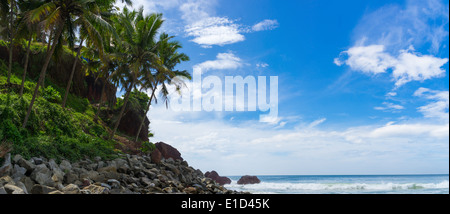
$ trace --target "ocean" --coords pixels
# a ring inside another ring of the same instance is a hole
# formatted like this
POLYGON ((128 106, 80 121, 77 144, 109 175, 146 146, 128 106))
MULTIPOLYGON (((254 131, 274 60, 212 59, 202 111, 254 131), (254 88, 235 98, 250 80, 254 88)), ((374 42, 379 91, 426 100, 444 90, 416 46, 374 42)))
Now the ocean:
POLYGON ((231 184, 225 186, 228 190, 244 191, 259 194, 449 194, 449 174, 443 175, 320 175, 316 176, 296 175, 257 176, 262 182, 258 184, 244 185, 237 185, 240 176, 227 176, 232 180, 231 184))

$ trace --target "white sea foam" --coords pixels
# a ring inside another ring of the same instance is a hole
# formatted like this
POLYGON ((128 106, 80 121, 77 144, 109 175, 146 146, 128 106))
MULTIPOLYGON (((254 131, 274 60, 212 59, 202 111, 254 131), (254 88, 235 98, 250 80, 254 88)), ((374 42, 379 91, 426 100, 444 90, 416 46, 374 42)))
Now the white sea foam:
POLYGON ((434 189, 449 189, 449 181, 447 180, 439 183, 394 183, 390 182, 384 183, 286 183, 266 182, 262 182, 258 184, 243 185, 239 185, 234 181, 230 184, 225 186, 226 188, 231 189, 243 191, 247 191, 257 193, 287 193, 294 192, 292 193, 305 192, 356 192, 373 191, 384 191, 407 190, 434 189))

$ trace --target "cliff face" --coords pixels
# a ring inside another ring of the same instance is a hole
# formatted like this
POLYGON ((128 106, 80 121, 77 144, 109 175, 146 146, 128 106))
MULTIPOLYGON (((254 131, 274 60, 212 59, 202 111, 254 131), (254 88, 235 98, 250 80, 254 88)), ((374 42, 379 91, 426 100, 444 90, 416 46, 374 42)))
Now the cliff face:
MULTIPOLYGON (((91 76, 86 76, 85 79, 86 84, 87 84, 86 88, 85 97, 91 102, 93 102, 98 103, 100 100, 102 96, 102 91, 103 85, 106 81, 106 79, 104 78, 99 78, 97 79, 91 76)), ((107 103, 111 107, 115 105, 116 103, 116 96, 117 88, 113 85, 110 83, 106 83, 107 84, 104 91, 103 92, 103 98, 102 102, 107 103)))
MULTIPOLYGON (((46 78, 55 84, 64 89, 70 77, 71 70, 75 59, 75 57, 66 51, 62 51, 62 53, 55 54, 55 55, 50 63, 47 71, 46 78)), ((70 92, 76 95, 81 97, 85 97, 87 89, 85 82, 85 75, 83 67, 83 62, 79 60, 76 67, 70 92)), ((29 68, 27 72, 27 76, 32 79, 37 79, 39 76, 45 56, 45 52, 31 51, 29 57, 29 68)), ((17 63, 23 67, 24 65, 26 54, 26 50, 20 48, 20 46, 15 46, 13 50, 13 62, 17 63)), ((0 46, 0 59, 1 59, 8 63, 9 59, 9 53, 8 48, 4 46, 0 46)))

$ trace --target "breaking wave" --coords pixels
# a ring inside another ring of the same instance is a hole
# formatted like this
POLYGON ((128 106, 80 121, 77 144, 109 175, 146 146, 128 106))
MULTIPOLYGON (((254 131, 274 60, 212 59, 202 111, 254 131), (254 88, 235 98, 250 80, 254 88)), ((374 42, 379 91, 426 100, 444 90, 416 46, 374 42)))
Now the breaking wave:
POLYGON ((227 188, 242 191, 247 191, 255 193, 291 193, 326 192, 348 192, 381 191, 386 191, 386 192, 398 190, 412 190, 435 189, 442 189, 444 190, 449 188, 449 181, 448 180, 438 183, 391 183, 393 182, 385 183, 286 183, 266 182, 262 182, 258 184, 244 185, 238 185, 235 180, 231 184, 224 186, 227 188))

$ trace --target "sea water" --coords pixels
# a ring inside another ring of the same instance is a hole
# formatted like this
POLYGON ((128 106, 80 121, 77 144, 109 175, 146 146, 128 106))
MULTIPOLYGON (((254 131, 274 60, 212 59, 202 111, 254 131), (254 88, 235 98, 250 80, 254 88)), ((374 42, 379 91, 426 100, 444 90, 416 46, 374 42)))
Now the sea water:
POLYGON ((261 176, 257 176, 262 182, 258 184, 242 185, 236 184, 240 176, 227 176, 232 180, 231 184, 224 186, 228 189, 232 190, 243 191, 260 194, 449 194, 449 174, 444 175, 320 175, 316 176, 294 175, 261 176))

